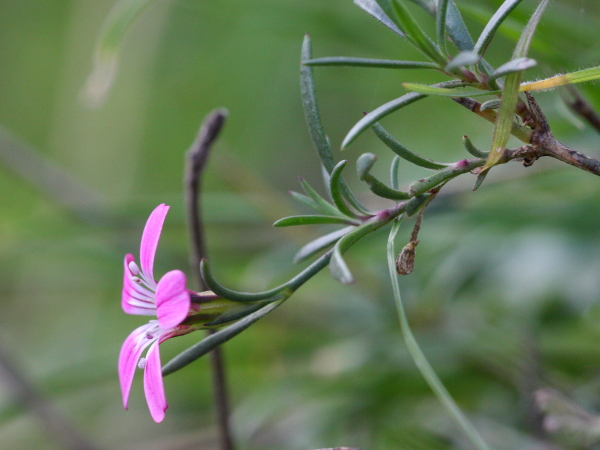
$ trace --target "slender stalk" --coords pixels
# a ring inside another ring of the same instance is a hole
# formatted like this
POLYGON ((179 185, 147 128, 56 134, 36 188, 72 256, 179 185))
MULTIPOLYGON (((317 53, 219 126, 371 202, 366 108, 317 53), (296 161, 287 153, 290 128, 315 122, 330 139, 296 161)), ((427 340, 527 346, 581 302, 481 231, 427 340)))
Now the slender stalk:
POLYGON ((583 118, 600 133, 600 115, 588 101, 572 86, 567 86, 568 91, 572 98, 568 98, 565 94, 565 102, 574 112, 583 118))
MULTIPOLYGON (((223 126, 228 113, 223 109, 218 109, 209 114, 202 125, 196 140, 188 152, 185 180, 186 198, 192 249, 190 257, 192 270, 196 279, 197 284, 200 290, 205 290, 206 286, 200 274, 200 262, 206 255, 205 236, 200 204, 202 175, 207 164, 210 151, 223 126)), ((233 450, 234 446, 229 421, 229 403, 226 379, 226 374, 223 351, 218 345, 211 353, 211 361, 214 383, 214 393, 219 425, 222 450, 233 450)), ((214 333, 215 329, 208 332, 214 333)))
POLYGON ((389 236, 387 249, 388 265, 402 334, 408 349, 417 367, 428 384, 438 398, 477 450, 490 450, 488 446, 455 402, 425 357, 411 331, 405 312, 401 298, 395 262, 394 240, 400 225, 400 220, 396 220, 393 225, 389 236))

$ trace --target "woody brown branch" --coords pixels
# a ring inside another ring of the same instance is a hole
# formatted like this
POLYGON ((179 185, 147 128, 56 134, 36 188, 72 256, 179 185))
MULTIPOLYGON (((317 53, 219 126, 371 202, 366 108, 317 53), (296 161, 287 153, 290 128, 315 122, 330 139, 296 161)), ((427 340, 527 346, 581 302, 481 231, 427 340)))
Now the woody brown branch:
MULTIPOLYGON (((506 163, 512 160, 522 160, 526 166, 531 165, 536 160, 546 155, 590 173, 600 176, 600 161, 568 147, 561 143, 555 138, 541 109, 530 94, 526 92, 533 121, 531 128, 514 122, 512 134, 526 144, 530 144, 514 149, 505 149, 504 153, 498 164, 506 163)), ((453 98, 457 103, 494 124, 498 115, 495 110, 480 111, 481 103, 469 97, 462 98, 453 98)))

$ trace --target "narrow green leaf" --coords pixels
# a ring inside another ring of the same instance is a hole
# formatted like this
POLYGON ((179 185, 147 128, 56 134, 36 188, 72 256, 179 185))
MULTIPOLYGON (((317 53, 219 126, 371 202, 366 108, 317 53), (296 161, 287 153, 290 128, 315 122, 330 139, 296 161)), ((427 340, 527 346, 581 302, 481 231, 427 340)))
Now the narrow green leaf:
POLYGON ((336 224, 357 225, 360 223, 344 217, 336 216, 312 215, 300 215, 296 216, 290 216, 277 221, 272 225, 275 227, 283 227, 304 225, 325 224, 336 224))
POLYGON ((392 161, 392 163, 390 169, 390 184, 392 188, 393 189, 398 190, 399 186, 398 179, 399 164, 401 159, 400 156, 395 156, 392 161))
MULTIPOLYGON (((346 147, 352 142, 366 129, 382 118, 390 114, 395 111, 426 97, 426 95, 417 93, 408 93, 379 107, 367 114, 353 126, 344 139, 342 145, 342 149, 346 147)), ((451 87, 464 85, 464 82, 450 81, 433 85, 436 87, 451 87)))
POLYGON ((396 33, 405 38, 405 34, 391 18, 390 14, 394 12, 391 7, 387 7, 386 11, 379 5, 377 1, 373 0, 354 0, 354 3, 373 17, 396 33))
POLYGON ((332 150, 325 133, 322 124, 316 98, 316 94, 312 67, 303 63, 311 58, 311 42, 308 33, 303 41, 301 57, 301 91, 306 120, 311 137, 323 165, 330 174, 335 164, 332 150))
POLYGON ((411 197, 408 193, 395 189, 388 187, 372 175, 368 174, 363 177, 363 181, 365 181, 369 187, 370 190, 376 195, 380 197, 392 200, 405 200, 411 197))
POLYGON ((378 123, 376 123, 371 127, 379 139, 395 153, 400 157, 416 165, 429 169, 436 170, 441 169, 450 165, 445 163, 440 163, 424 157, 410 150, 398 141, 378 123))
MULTIPOLYGON (((495 128, 491 151, 484 167, 484 171, 495 165, 499 161, 508 142, 513 126, 513 119, 518 98, 519 91, 522 72, 514 72, 506 76, 506 83, 502 95, 502 103, 498 113, 498 116, 495 128)), ((542 0, 533 14, 525 28, 517 44, 513 53, 513 60, 526 57, 535 31, 544 12, 550 0, 542 0)))
POLYGON ((366 129, 373 125, 375 122, 397 110, 426 97, 426 95, 417 93, 408 93, 377 108, 366 115, 352 127, 344 139, 342 144, 342 148, 346 147, 352 142, 366 129))
POLYGON ((343 217, 339 210, 322 197, 302 178, 299 179, 305 192, 313 199, 317 207, 317 210, 323 214, 333 216, 338 216, 343 217))
POLYGON ((339 240, 335 247, 330 261, 329 266, 332 276, 343 284, 351 284, 354 282, 354 278, 347 265, 343 258, 339 248, 339 240))
POLYGON ((412 196, 416 196, 424 193, 434 188, 440 184, 449 180, 463 173, 469 172, 475 168, 483 166, 486 160, 481 159, 472 159, 470 160, 464 159, 430 176, 412 183, 409 187, 409 194, 412 196))
POLYGON ((295 199, 304 204, 317 211, 321 212, 318 204, 311 198, 307 196, 294 191, 289 191, 290 195, 295 199))
POLYGON ((478 158, 487 159, 488 155, 489 157, 489 152, 484 152, 476 148, 472 143, 468 136, 464 135, 463 138, 463 144, 465 148, 469 153, 478 158))
POLYGON ((498 109, 501 105, 501 99, 492 99, 481 104, 480 108, 479 109, 481 112, 485 111, 498 109))
POLYGON ((446 71, 451 72, 463 66, 469 66, 478 63, 480 57, 475 53, 471 51, 463 51, 457 55, 449 62, 445 68, 446 71))
POLYGON ((409 61, 405 61, 381 59, 375 59, 352 57, 325 57, 307 60, 302 64, 313 66, 348 66, 367 67, 382 68, 405 69, 440 69, 439 65, 431 62, 409 61))
POLYGON ((488 82, 515 72, 523 71, 533 67, 537 65, 537 61, 533 59, 525 57, 521 57, 510 61, 502 65, 488 76, 488 82))
POLYGON ((209 265, 206 260, 202 260, 200 264, 200 269, 203 281, 204 281, 208 289, 210 290, 220 297, 237 302, 252 302, 271 299, 279 295, 286 286, 280 286, 264 292, 254 293, 235 291, 225 287, 216 281, 211 272, 209 265))
POLYGON ((367 176, 377 159, 376 155, 372 153, 364 153, 358 158, 357 163, 357 171, 358 177, 361 181, 364 180, 364 177, 367 176))
POLYGON ((355 229, 355 227, 349 226, 322 236, 304 245, 296 254, 293 259, 294 264, 299 263, 309 258, 315 254, 327 248, 345 235, 355 229))
POLYGON ((330 190, 333 202, 339 211, 345 215, 353 218, 357 217, 357 214, 349 208, 344 198, 342 186, 342 179, 341 174, 347 163, 347 161, 343 160, 336 165, 331 173, 330 182, 330 190))
POLYGON ((333 252, 339 254, 332 268, 330 261, 330 269, 335 278, 343 282, 352 282, 353 278, 344 261, 341 257, 348 249, 362 238, 387 224, 405 211, 407 202, 402 202, 387 210, 380 211, 376 216, 360 225, 359 227, 347 234, 338 241, 335 246, 333 252))
MULTIPOLYGON (((301 91, 305 116, 311 137, 323 166, 329 174, 335 166, 331 144, 324 131, 321 120, 317 102, 312 67, 303 64, 303 62, 311 59, 311 42, 308 33, 303 42, 301 54, 301 91)), ((344 196, 349 203, 358 211, 368 214, 368 210, 359 202, 350 190, 344 181, 342 185, 344 196)))
POLYGON ((280 301, 268 304, 259 310, 247 316, 230 326, 208 336, 198 343, 181 353, 162 367, 162 375, 165 376, 177 371, 203 356, 218 346, 234 337, 265 316, 284 302, 280 301))
POLYGON ((485 27, 478 39, 473 51, 479 55, 483 55, 488 46, 495 34, 498 28, 506 18, 521 1, 522 0, 506 0, 494 14, 485 27))
POLYGON ((366 153, 361 155, 357 161, 357 171, 360 180, 366 182, 373 193, 383 198, 394 200, 405 200, 411 197, 407 193, 388 187, 372 175, 369 172, 373 166, 377 158, 373 153, 366 153))
POLYGON ((447 53, 446 37, 447 33, 447 16, 448 4, 449 0, 437 0, 436 22, 437 42, 438 47, 447 53))
POLYGON ((321 166, 321 172, 323 179, 323 184, 327 192, 329 199, 332 199, 332 197, 330 189, 330 178, 331 178, 330 174, 327 170, 322 164, 321 166))
POLYGON ((426 203, 431 194, 425 193, 416 196, 407 203, 406 208, 406 214, 408 217, 412 217, 420 211, 426 203))
POLYGON ((219 327, 230 323, 238 320, 262 308, 266 304, 263 302, 258 302, 242 305, 238 308, 232 309, 222 314, 214 320, 203 325, 207 327, 219 327))
POLYGON ((546 9, 549 3, 549 0, 542 0, 532 15, 532 16, 524 29, 513 53, 513 60, 519 58, 526 57, 528 53, 536 30, 540 20, 546 9))
POLYGON ((543 80, 525 83, 520 86, 520 91, 532 91, 550 89, 561 86, 566 85, 591 81, 600 79, 600 66, 590 68, 561 75, 557 75, 543 80))
MULTIPOLYGON (((446 65, 448 61, 447 56, 443 54, 439 47, 429 38, 408 10, 400 0, 391 0, 392 5, 396 16, 390 16, 394 21, 396 17, 401 27, 406 34, 407 39, 431 59, 441 65, 446 65)), ((378 0, 379 5, 386 3, 390 0, 378 0)))
POLYGON ((436 9, 435 0, 410 0, 414 3, 418 5, 426 11, 431 14, 434 15, 436 9))
POLYGON ((474 49, 474 42, 467 28, 463 18, 454 1, 455 0, 449 0, 447 9, 446 22, 447 30, 454 45, 461 51, 469 51, 474 49))
POLYGON ((403 83, 403 87, 408 90, 422 94, 453 97, 475 97, 477 96, 498 94, 502 91, 491 91, 479 89, 471 87, 459 87, 450 89, 414 83, 403 83))
POLYGON ((473 191, 476 191, 481 185, 489 172, 490 171, 484 171, 479 174, 478 175, 474 184, 473 191))
POLYGON ((82 98, 88 107, 97 107, 101 106, 112 86, 118 70, 119 53, 128 31, 142 11, 155 0, 119 0, 112 8, 103 23, 95 44, 93 68, 85 83, 82 92, 82 98))

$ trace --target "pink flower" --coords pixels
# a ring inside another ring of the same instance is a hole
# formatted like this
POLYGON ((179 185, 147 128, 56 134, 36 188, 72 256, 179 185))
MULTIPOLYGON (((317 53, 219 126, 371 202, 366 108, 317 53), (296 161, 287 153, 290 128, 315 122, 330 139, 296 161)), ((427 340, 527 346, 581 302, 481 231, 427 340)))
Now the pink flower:
POLYGON ((169 338, 189 333, 202 327, 197 324, 182 324, 189 315, 199 312, 201 306, 191 302, 191 294, 198 295, 188 290, 186 276, 181 270, 174 270, 166 273, 157 283, 154 278, 153 271, 154 258, 169 206, 161 204, 151 213, 143 232, 140 250, 141 271, 132 254, 126 254, 124 264, 125 271, 122 298, 122 307, 126 313, 140 315, 156 315, 158 320, 153 320, 133 331, 125 341, 122 347, 119 359, 119 374, 125 410, 128 408, 128 401, 136 367, 144 368, 144 387, 146 399, 153 419, 157 422, 163 421, 168 405, 166 399, 162 377, 159 345, 169 338), (141 358, 143 351, 149 347, 145 358, 141 358))

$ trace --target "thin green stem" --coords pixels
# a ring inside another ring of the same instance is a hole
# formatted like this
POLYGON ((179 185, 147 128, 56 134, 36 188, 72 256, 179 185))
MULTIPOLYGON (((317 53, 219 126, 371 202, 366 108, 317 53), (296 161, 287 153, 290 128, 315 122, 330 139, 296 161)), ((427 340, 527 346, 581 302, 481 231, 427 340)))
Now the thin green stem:
POLYGON ((417 367, 428 384, 443 405, 466 435, 476 449, 481 450, 490 450, 488 446, 455 402, 425 357, 411 331, 405 312, 401 298, 395 262, 394 240, 400 225, 401 218, 394 222, 389 236, 387 249, 388 265, 402 334, 408 349, 417 367))

